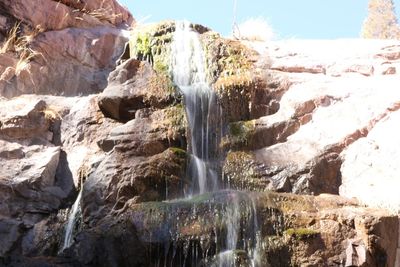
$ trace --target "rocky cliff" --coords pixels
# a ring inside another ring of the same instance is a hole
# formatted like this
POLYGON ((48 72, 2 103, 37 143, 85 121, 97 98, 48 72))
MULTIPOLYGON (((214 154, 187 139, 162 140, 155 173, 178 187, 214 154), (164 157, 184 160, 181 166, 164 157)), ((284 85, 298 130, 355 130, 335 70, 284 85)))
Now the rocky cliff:
MULTIPOLYGON (((130 27, 134 21, 131 15, 115 1, 15 1, 1 0, 0 5, 0 200, 0 266, 177 266, 215 266, 216 255, 227 228, 221 222, 234 199, 240 203, 237 214, 243 229, 250 222, 259 229, 259 261, 262 266, 399 266, 398 248, 400 197, 397 193, 399 153, 396 146, 400 104, 399 77, 400 43, 395 41, 364 40, 249 42, 227 39, 201 25, 191 24, 192 30, 200 35, 205 53, 208 75, 221 115, 214 145, 218 148, 217 168, 227 189, 182 200, 185 190, 191 183, 187 173, 189 134, 183 98, 171 76, 170 67, 171 43, 176 23, 170 22, 130 27), (69 211, 80 191, 82 196, 73 230, 73 243, 66 247, 64 241, 69 211)), ((250 266, 245 251, 236 251, 235 266, 250 266)), ((244 241, 247 229, 241 231, 244 241)))

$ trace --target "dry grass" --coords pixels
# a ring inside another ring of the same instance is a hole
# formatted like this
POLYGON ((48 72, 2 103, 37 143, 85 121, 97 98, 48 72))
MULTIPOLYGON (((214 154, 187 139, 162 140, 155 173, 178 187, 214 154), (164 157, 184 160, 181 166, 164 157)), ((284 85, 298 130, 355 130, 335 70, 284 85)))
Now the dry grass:
POLYGON ((16 23, 8 32, 6 39, 0 49, 0 54, 7 53, 5 52, 13 51, 15 47, 18 43, 18 33, 20 25, 20 21, 19 23, 16 23))
POLYGON ((44 28, 40 25, 37 26, 33 29, 26 30, 22 33, 21 27, 20 26, 21 22, 18 22, 9 30, 5 41, 0 49, 0 53, 13 52, 21 53, 26 52, 27 47, 31 44, 35 37, 40 33, 44 32, 44 28))
MULTIPOLYGON (((114 13, 114 11, 112 7, 111 6, 107 6, 105 5, 105 1, 103 0, 101 3, 99 8, 93 10, 89 10, 84 7, 84 8, 77 9, 72 12, 82 12, 101 21, 103 21, 111 23, 115 23, 118 19, 122 18, 122 13, 114 13)), ((77 19, 82 19, 78 17, 77 19)))
POLYGON ((62 119, 61 118, 61 116, 57 107, 53 106, 49 105, 51 106, 47 106, 45 110, 43 110, 44 115, 46 120, 50 121, 54 121, 62 119))
POLYGON ((23 36, 20 37, 20 42, 25 46, 27 46, 32 43, 32 42, 35 38, 37 36, 41 33, 45 31, 45 30, 41 25, 37 25, 34 29, 29 30, 25 32, 23 36))
POLYGON ((275 34, 273 29, 265 19, 260 17, 261 18, 251 18, 238 25, 234 30, 233 34, 236 38, 241 40, 256 41, 260 41, 264 42, 272 40, 275 34))
POLYGON ((26 70, 28 66, 30 61, 35 57, 42 54, 27 48, 26 50, 22 51, 19 57, 19 59, 15 67, 15 71, 16 75, 19 75, 21 71, 26 70))
POLYGON ((112 12, 114 11, 109 7, 107 8, 101 8, 94 10, 91 11, 86 14, 88 14, 93 17, 96 18, 101 21, 107 21, 111 23, 114 23, 116 20, 121 18, 122 16, 122 14, 120 13, 116 14, 112 12))
POLYGON ((33 41, 38 34, 44 32, 44 28, 39 25, 32 29, 28 29, 23 32, 21 28, 21 22, 18 22, 10 29, 7 36, 5 41, 0 49, 0 54, 10 52, 14 52, 18 58, 18 61, 14 67, 15 71, 15 75, 19 75, 23 70, 28 70, 28 66, 30 61, 35 57, 42 54, 33 50, 30 46, 33 41))

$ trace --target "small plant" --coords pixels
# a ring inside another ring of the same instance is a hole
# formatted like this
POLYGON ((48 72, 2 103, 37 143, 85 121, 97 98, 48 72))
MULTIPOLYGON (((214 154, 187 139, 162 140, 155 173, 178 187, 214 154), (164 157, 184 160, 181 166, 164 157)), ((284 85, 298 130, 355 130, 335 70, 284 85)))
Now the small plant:
POLYGON ((56 107, 52 106, 47 106, 43 111, 43 113, 45 117, 46 120, 53 122, 60 119, 61 117, 60 113, 58 112, 56 107))
POLYGON ((264 41, 262 42, 270 41, 274 36, 274 32, 272 28, 264 18, 258 17, 260 18, 251 18, 245 21, 234 28, 233 36, 238 39, 244 40, 255 41, 264 41))
MULTIPOLYGON (((110 5, 105 3, 105 0, 103 0, 100 4, 99 8, 93 9, 91 10, 86 8, 86 6, 73 10, 74 13, 83 13, 95 18, 101 21, 103 21, 111 23, 115 23, 118 19, 122 18, 122 13, 114 13, 114 9, 110 5)), ((78 20, 83 20, 83 18, 79 15, 74 18, 78 20)))
POLYGON ((40 33, 44 32, 44 28, 40 25, 37 25, 34 29, 30 29, 22 31, 20 26, 22 22, 17 22, 8 32, 7 37, 5 41, 0 49, 0 54, 8 52, 15 52, 19 54, 26 53, 30 44, 31 44, 35 37, 40 33))
POLYGON ((170 147, 170 150, 177 156, 181 158, 185 158, 187 155, 186 151, 180 148, 176 147, 170 147))

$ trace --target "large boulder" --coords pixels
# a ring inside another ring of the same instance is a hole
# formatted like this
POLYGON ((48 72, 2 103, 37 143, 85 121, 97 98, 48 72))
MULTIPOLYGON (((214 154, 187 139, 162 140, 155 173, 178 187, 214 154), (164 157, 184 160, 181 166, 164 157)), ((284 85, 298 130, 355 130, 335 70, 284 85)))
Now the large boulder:
POLYGON ((100 147, 108 154, 88 178, 85 184, 83 198, 84 214, 89 217, 93 215, 97 216, 112 209, 117 210, 123 208, 124 204, 129 201, 139 202, 146 201, 158 201, 177 197, 182 195, 184 184, 180 178, 184 177, 186 157, 185 144, 184 112, 182 107, 171 107, 164 110, 156 111, 150 115, 143 118, 139 117, 111 130, 108 136, 99 142, 100 147))
POLYGON ((175 88, 169 78, 164 74, 155 72, 150 64, 145 61, 141 61, 131 58, 121 65, 114 71, 110 74, 107 87, 100 96, 99 101, 100 108, 106 116, 117 120, 125 122, 135 118, 136 111, 141 109, 153 107, 154 108, 163 108, 177 101, 177 93, 175 88))

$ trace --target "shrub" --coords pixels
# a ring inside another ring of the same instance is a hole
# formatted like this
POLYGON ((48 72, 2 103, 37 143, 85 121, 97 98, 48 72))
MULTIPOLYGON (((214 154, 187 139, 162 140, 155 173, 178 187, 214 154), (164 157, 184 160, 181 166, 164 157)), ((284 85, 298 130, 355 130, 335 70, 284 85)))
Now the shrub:
POLYGON ((264 18, 260 17, 258 18, 252 18, 248 19, 242 23, 241 23, 235 28, 233 33, 234 37, 242 40, 257 41, 268 41, 274 38, 274 32, 272 28, 264 18))

